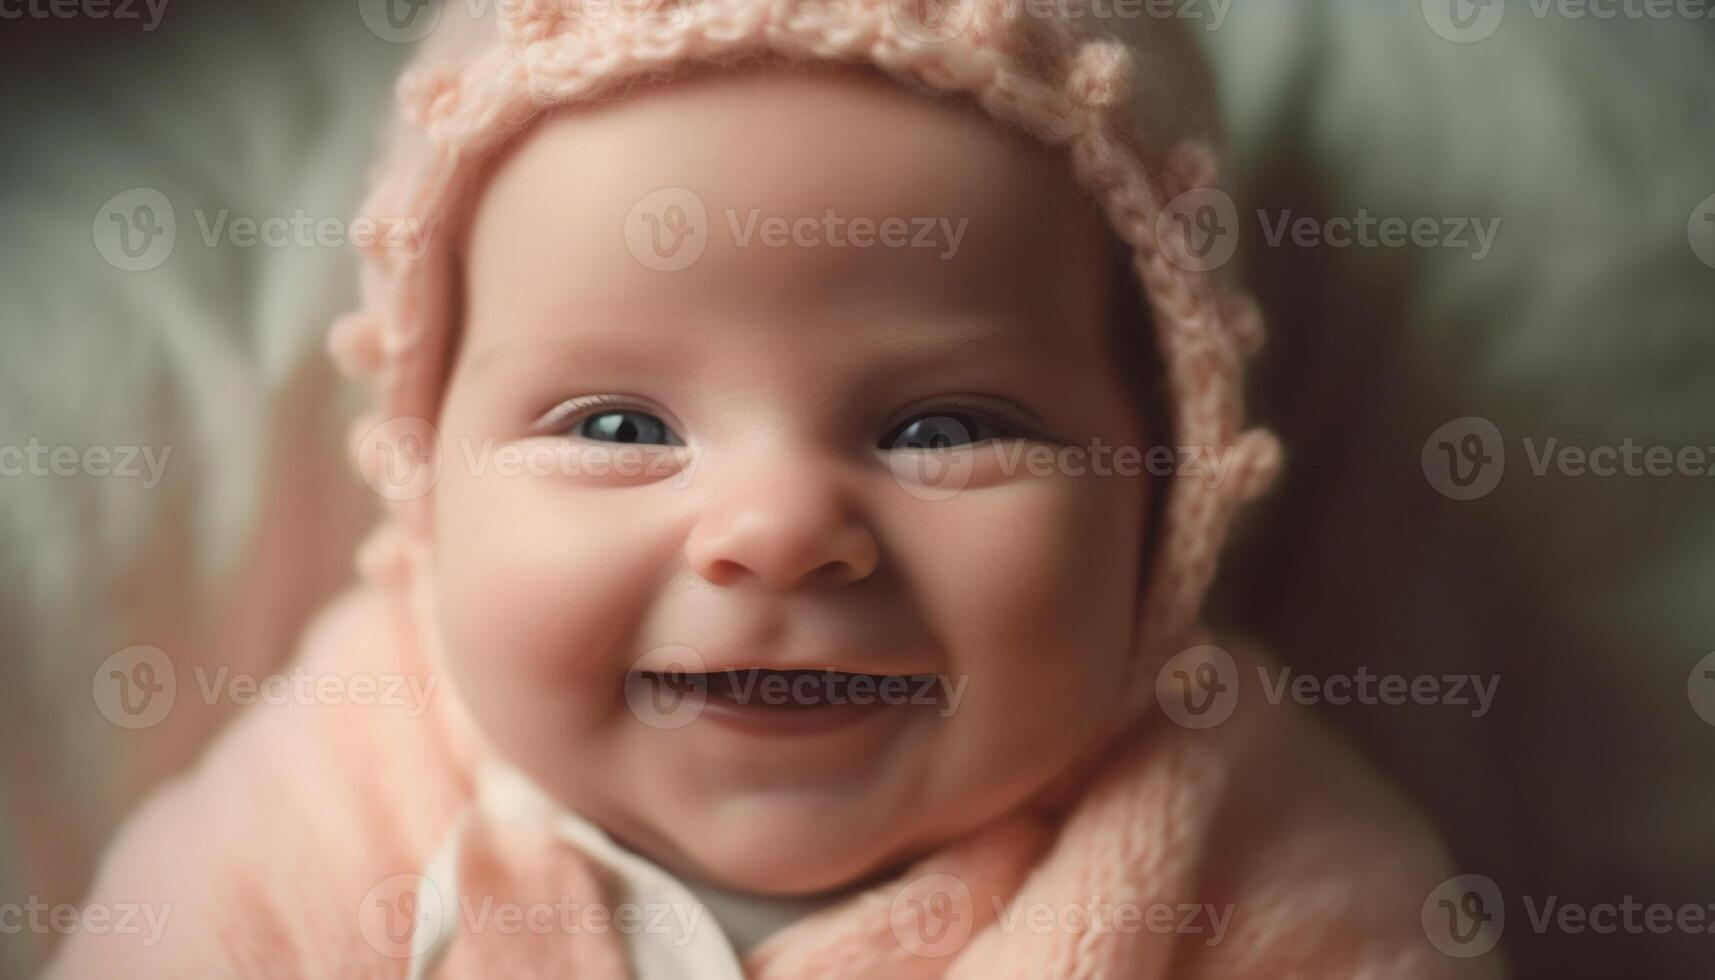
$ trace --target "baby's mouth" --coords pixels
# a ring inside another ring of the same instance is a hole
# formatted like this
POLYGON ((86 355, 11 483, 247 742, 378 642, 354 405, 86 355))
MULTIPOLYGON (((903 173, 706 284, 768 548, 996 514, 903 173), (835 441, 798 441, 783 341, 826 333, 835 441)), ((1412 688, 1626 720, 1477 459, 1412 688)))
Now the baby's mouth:
POLYGON ((700 703, 701 716, 728 728, 754 735, 797 735, 821 733, 851 726, 891 709, 938 703, 938 676, 930 674, 876 674, 825 669, 734 668, 700 673, 645 671, 641 676, 654 687, 657 696, 690 699, 700 703))

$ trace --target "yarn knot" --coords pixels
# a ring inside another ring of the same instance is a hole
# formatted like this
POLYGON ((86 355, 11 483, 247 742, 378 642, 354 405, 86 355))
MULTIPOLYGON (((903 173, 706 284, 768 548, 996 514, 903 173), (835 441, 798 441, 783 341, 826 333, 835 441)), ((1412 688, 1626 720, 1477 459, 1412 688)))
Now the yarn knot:
POLYGON ((334 322, 328 336, 328 353, 343 373, 351 378, 369 378, 379 373, 385 361, 381 321, 374 315, 362 311, 343 315, 334 322))
POLYGON ((1132 60, 1131 52, 1121 42, 1102 40, 1087 43, 1078 50, 1065 84, 1065 93, 1073 102, 1091 111, 1100 112, 1106 111, 1124 102, 1129 96, 1132 60))
POLYGON ((457 111, 462 93, 462 81, 457 72, 448 67, 411 69, 401 75, 397 89, 397 96, 407 119, 417 125, 425 128, 450 116, 457 111))

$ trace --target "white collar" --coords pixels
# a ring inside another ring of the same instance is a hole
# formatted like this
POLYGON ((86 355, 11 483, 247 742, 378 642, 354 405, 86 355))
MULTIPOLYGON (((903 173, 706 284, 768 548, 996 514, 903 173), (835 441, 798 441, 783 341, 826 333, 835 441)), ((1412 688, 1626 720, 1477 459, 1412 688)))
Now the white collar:
MULTIPOLYGON (((775 898, 732 891, 699 881, 679 879, 641 855, 620 844, 593 822, 555 801, 531 779, 511 765, 491 758, 477 768, 475 809, 510 820, 539 821, 612 875, 617 887, 612 900, 641 907, 643 928, 622 932, 636 980, 744 980, 741 958, 763 939, 805 915, 838 900, 838 896, 809 899, 775 898)), ((458 922, 458 850, 469 813, 455 824, 431 858, 423 874, 450 905, 449 928, 434 929, 420 941, 414 940, 409 980, 427 978, 451 941, 458 922)))

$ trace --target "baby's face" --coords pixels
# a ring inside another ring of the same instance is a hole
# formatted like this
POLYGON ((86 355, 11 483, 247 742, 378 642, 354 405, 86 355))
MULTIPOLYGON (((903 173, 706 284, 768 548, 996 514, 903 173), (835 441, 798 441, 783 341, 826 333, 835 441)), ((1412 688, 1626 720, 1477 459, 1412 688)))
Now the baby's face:
POLYGON ((539 126, 495 172, 474 214, 466 252, 465 316, 439 419, 445 466, 432 500, 436 576, 451 671, 493 746, 560 799, 666 866, 751 892, 807 893, 855 882, 1008 811, 1062 773, 1114 712, 1135 633, 1147 490, 1144 479, 1044 464, 1043 451, 1140 445, 1144 435, 1121 369, 1109 354, 1109 262, 1103 220, 1044 151, 967 106, 934 101, 875 75, 766 69, 690 78, 604 106, 567 111, 539 126), (665 187, 694 191, 708 217, 677 211, 651 195, 665 187), (689 229, 702 254, 685 268, 673 238, 689 229), (517 452, 536 453, 534 473, 504 463, 517 452), (768 228, 778 218, 801 223, 784 241, 768 228), (907 219, 904 237, 884 233, 887 219, 907 219), (678 680, 672 667, 715 675, 678 680))

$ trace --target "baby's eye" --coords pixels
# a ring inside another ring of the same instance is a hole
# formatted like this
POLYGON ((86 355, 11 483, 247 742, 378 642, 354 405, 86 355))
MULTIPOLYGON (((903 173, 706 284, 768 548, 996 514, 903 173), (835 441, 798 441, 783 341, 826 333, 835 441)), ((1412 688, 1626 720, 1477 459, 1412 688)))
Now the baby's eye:
POLYGON ((647 412, 629 409, 602 411, 585 417, 572 427, 572 434, 597 441, 625 444, 683 445, 662 420, 647 412))
POLYGON ((971 414, 938 412, 920 415, 908 421, 881 441, 881 449, 944 449, 1013 436, 1013 432, 971 414))

